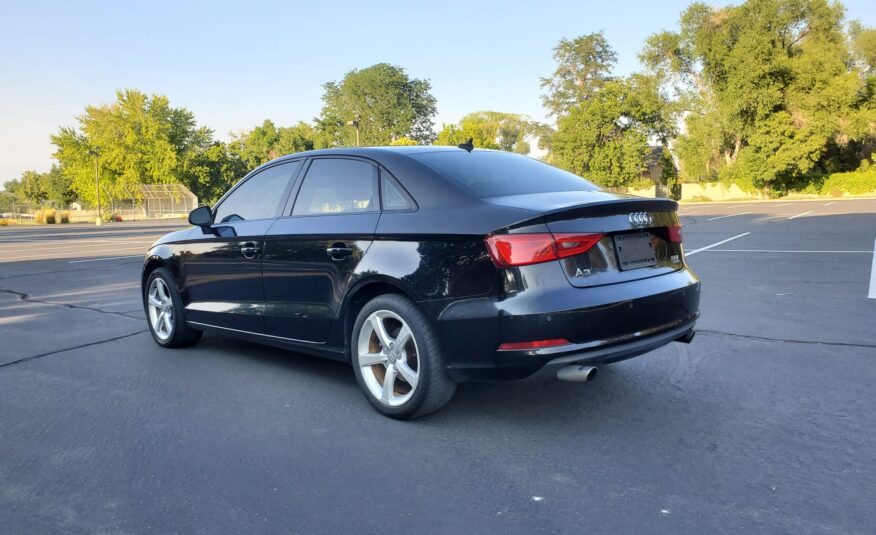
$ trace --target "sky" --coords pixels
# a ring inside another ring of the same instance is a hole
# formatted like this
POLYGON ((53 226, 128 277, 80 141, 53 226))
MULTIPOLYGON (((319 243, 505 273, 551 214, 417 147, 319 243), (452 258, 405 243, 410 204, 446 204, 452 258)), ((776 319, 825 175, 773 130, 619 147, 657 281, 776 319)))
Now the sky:
MULTIPOLYGON (((57 2, 0 0, 0 184, 28 170, 44 171, 51 167, 53 148, 48 137, 62 126, 73 126, 86 105, 112 103, 117 89, 130 88, 168 96, 173 106, 191 109, 199 124, 213 128, 218 139, 228 140, 228 133, 248 130, 270 117, 278 126, 313 120, 321 110, 322 83, 341 79, 348 71, 384 61, 404 68, 411 77, 430 79, 438 105, 436 129, 473 111, 490 110, 525 114, 536 120, 546 120, 538 79, 553 72, 552 49, 560 39, 602 30, 618 54, 616 74, 624 75, 639 69, 637 56, 647 35, 676 28, 680 12, 692 2, 676 0, 639 2, 531 1, 480 2, 476 1, 408 2, 334 0, 319 2, 203 2, 142 0, 138 2, 57 2)), ((847 0, 847 19, 861 19, 866 26, 876 26, 876 1, 847 0)))

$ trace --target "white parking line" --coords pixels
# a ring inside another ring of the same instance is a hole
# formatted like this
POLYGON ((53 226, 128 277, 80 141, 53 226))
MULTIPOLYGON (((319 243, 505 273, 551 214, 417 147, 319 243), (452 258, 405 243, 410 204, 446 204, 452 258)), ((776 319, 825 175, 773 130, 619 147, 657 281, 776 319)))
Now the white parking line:
POLYGON ((868 298, 872 299, 876 299, 876 241, 874 241, 874 247, 872 263, 871 267, 870 282, 869 287, 868 298))
POLYGON ((787 218, 787 220, 792 220, 797 218, 802 217, 806 215, 815 212, 813 211, 807 211, 800 214, 795 215, 787 218))
POLYGON ((707 252, 722 252, 745 253, 808 253, 831 254, 835 253, 844 254, 871 254, 871 251, 859 250, 784 250, 762 249, 712 249, 707 252))
POLYGON ((779 204, 773 205, 773 207, 777 207, 784 206, 792 204, 793 203, 783 203, 779 204))
POLYGON ((835 201, 832 201, 827 203, 823 206, 829 206, 835 203, 835 201))
POLYGON ((98 258, 94 259, 80 260, 70 261, 67 263, 78 263, 91 262, 111 260, 133 258, 142 258, 146 255, 143 254, 139 255, 135 255, 112 257, 98 258))
POLYGON ((56 257, 65 257, 92 256, 96 254, 102 254, 110 250, 114 252, 140 250, 145 255, 148 246, 144 245, 138 246, 128 246, 113 248, 106 248, 93 250, 79 251, 80 250, 55 253, 25 252, 26 254, 15 256, 6 256, 0 257, 0 263, 10 261, 50 260, 56 257))
POLYGON ((740 213, 733 214, 709 218, 708 217, 708 221, 716 220, 726 218, 743 215, 747 215, 751 212, 742 212, 740 213))
POLYGON ((688 257, 703 251, 705 251, 724 244, 737 239, 751 234, 751 232, 746 232, 718 242, 717 242, 707 246, 685 253, 685 256, 688 257))
POLYGON ((54 251, 71 249, 94 248, 106 246, 111 247, 129 245, 142 245, 147 246, 155 241, 155 239, 147 239, 143 240, 102 240, 96 243, 60 242, 56 241, 46 242, 23 242, 13 245, 0 245, 0 253, 11 252, 37 252, 41 250, 50 250, 54 251))

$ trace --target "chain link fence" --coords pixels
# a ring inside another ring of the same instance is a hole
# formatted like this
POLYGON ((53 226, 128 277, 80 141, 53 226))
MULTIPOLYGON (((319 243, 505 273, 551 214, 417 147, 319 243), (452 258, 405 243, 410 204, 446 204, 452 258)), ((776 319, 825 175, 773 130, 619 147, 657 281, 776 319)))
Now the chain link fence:
MULTIPOLYGON (((103 190, 101 218, 106 221, 131 221, 151 219, 183 218, 192 210, 198 206, 198 197, 181 184, 152 184, 141 186, 136 195, 128 191, 125 198, 112 197, 107 190, 103 190)), ((95 208, 85 207, 77 201, 64 206, 53 203, 40 204, 23 202, 7 194, 0 206, 0 224, 53 223, 93 223, 98 217, 98 212, 95 208)))

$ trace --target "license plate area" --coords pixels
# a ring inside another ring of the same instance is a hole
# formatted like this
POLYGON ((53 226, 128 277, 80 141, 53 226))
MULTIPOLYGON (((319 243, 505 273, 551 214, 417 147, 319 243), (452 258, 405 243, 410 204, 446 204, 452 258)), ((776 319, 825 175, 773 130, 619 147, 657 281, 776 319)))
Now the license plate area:
POLYGON ((614 236, 614 243, 618 258, 618 264, 620 269, 624 271, 657 265, 657 259, 649 231, 630 234, 623 234, 614 236))

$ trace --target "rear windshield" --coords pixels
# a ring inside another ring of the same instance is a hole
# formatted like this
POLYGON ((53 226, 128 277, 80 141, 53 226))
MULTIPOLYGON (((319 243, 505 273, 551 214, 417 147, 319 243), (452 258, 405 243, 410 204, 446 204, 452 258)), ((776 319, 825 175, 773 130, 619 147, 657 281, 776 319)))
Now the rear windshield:
POLYGON ((459 151, 413 153, 410 156, 428 167, 458 184, 480 198, 484 198, 537 193, 572 191, 591 191, 600 190, 595 185, 578 176, 530 158, 516 154, 498 151, 475 151, 471 153, 459 151))

